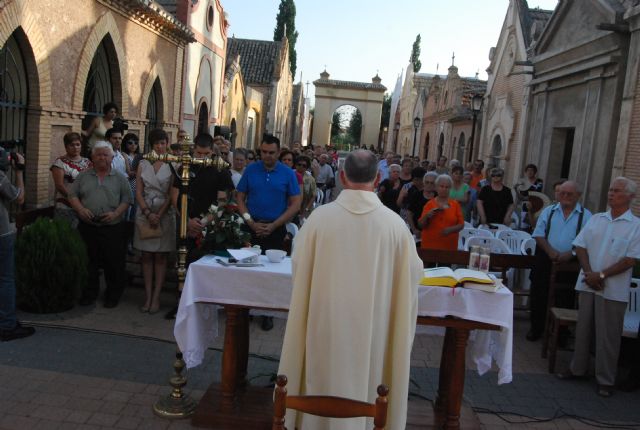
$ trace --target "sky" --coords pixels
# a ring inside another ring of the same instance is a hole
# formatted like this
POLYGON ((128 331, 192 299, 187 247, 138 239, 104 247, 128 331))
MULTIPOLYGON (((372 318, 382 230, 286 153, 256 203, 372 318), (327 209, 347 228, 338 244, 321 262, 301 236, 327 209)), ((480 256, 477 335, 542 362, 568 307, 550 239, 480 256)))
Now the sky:
MULTIPOLYGON (((479 71, 479 79, 487 79, 488 56, 490 48, 496 45, 509 4, 509 0, 339 0, 296 0, 296 29, 299 33, 297 44, 297 70, 294 82, 309 82, 309 95, 313 97, 313 82, 326 67, 331 79, 368 82, 378 73, 388 92, 392 93, 399 75, 406 69, 416 35, 421 34, 421 73, 446 74, 455 52, 455 63, 461 76, 474 76, 479 71)), ((229 18, 228 37, 267 40, 272 40, 280 0, 222 0, 222 5, 229 18)), ((558 0, 528 0, 529 7, 553 10, 558 0)))

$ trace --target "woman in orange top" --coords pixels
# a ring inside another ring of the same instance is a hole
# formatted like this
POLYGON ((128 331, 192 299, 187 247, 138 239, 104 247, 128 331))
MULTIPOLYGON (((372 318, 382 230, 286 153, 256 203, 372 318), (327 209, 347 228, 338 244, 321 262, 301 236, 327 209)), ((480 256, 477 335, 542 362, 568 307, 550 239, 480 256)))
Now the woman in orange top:
POLYGON ((421 247, 427 249, 457 250, 458 244, 458 232, 464 228, 464 220, 461 208, 459 204, 456 200, 449 198, 449 193, 453 183, 452 179, 449 175, 443 174, 436 179, 436 185, 437 197, 431 200, 424 206, 422 214, 418 222, 422 229, 421 238, 421 247))

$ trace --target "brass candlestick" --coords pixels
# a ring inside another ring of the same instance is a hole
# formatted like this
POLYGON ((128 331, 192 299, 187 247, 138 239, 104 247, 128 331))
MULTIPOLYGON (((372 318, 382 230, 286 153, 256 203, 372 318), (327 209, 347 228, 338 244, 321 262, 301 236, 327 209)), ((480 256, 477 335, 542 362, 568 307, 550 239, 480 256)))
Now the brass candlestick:
MULTIPOLYGON (((182 292, 186 275, 188 206, 188 196, 187 191, 189 186, 191 165, 201 165, 207 167, 214 167, 220 170, 229 168, 229 164, 216 154, 211 158, 196 158, 191 155, 193 147, 190 136, 186 135, 180 144, 181 155, 167 154, 157 154, 154 150, 142 157, 151 162, 161 161, 166 163, 177 162, 181 164, 182 170, 181 176, 182 188, 180 194, 180 200, 181 204, 178 255, 178 267, 177 271, 179 292, 182 292)), ((182 352, 176 346, 176 359, 173 366, 175 374, 169 379, 173 391, 168 395, 159 399, 153 406, 154 414, 166 418, 185 418, 191 416, 195 411, 196 403, 190 396, 184 393, 183 389, 187 382, 187 377, 182 375, 185 365, 182 352)))

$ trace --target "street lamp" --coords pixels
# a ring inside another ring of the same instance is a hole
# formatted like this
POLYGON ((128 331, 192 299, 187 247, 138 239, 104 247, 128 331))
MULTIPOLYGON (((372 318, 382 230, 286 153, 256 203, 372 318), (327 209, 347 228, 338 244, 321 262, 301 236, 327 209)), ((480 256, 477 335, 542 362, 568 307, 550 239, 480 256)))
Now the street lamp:
POLYGON ((394 152, 397 153, 398 135, 399 135, 400 123, 398 122, 396 122, 394 127, 395 133, 394 152))
POLYGON ((472 98, 471 103, 471 109, 473 114, 472 127, 469 150, 468 161, 469 162, 473 161, 473 156, 475 136, 476 123, 478 114, 481 110, 483 102, 483 96, 479 94, 475 94, 472 98))
POLYGON ((415 117, 413 121, 414 129, 414 135, 412 151, 412 157, 415 157, 415 150, 417 138, 417 131, 420 126, 421 120, 419 117, 415 117))

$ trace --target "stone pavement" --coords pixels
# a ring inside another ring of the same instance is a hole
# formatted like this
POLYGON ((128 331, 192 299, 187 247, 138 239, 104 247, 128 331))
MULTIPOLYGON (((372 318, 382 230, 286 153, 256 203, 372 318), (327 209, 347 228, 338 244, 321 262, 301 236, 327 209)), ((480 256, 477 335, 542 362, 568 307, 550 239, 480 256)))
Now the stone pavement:
MULTIPOLYGON (((173 429, 192 428, 188 420, 168 421, 154 416, 151 408, 159 396, 169 393, 167 381, 171 374, 175 347, 172 337, 172 322, 164 320, 161 312, 152 316, 137 311, 143 295, 141 288, 129 288, 117 309, 104 309, 99 303, 97 307, 78 307, 66 313, 45 315, 21 314, 21 320, 38 325, 36 334, 29 338, 0 344, 0 429, 173 429)), ((546 372, 546 360, 540 359, 540 342, 532 343, 523 340, 527 327, 526 316, 516 313, 514 344, 514 382, 498 387, 495 371, 481 377, 474 371, 467 371, 464 400, 476 413, 485 429, 529 428, 548 429, 573 429, 596 428, 587 424, 609 424, 611 428, 640 428, 640 392, 628 393, 616 392, 612 398, 604 399, 596 395, 594 381, 562 382, 546 372), (555 416, 559 417, 550 421, 541 421, 555 416)), ((442 336, 418 334, 413 349, 411 397, 416 402, 435 398, 442 336)), ((252 384, 267 385, 277 368, 285 321, 276 319, 274 330, 262 333, 257 320, 252 324, 249 371, 252 384)), ((204 364, 188 372, 188 392, 198 400, 210 383, 219 380, 222 340, 220 336, 207 354, 204 364)), ((571 353, 561 352, 557 369, 565 369, 571 353)), ((163 295, 163 311, 170 307, 174 295, 167 293, 163 295)))

